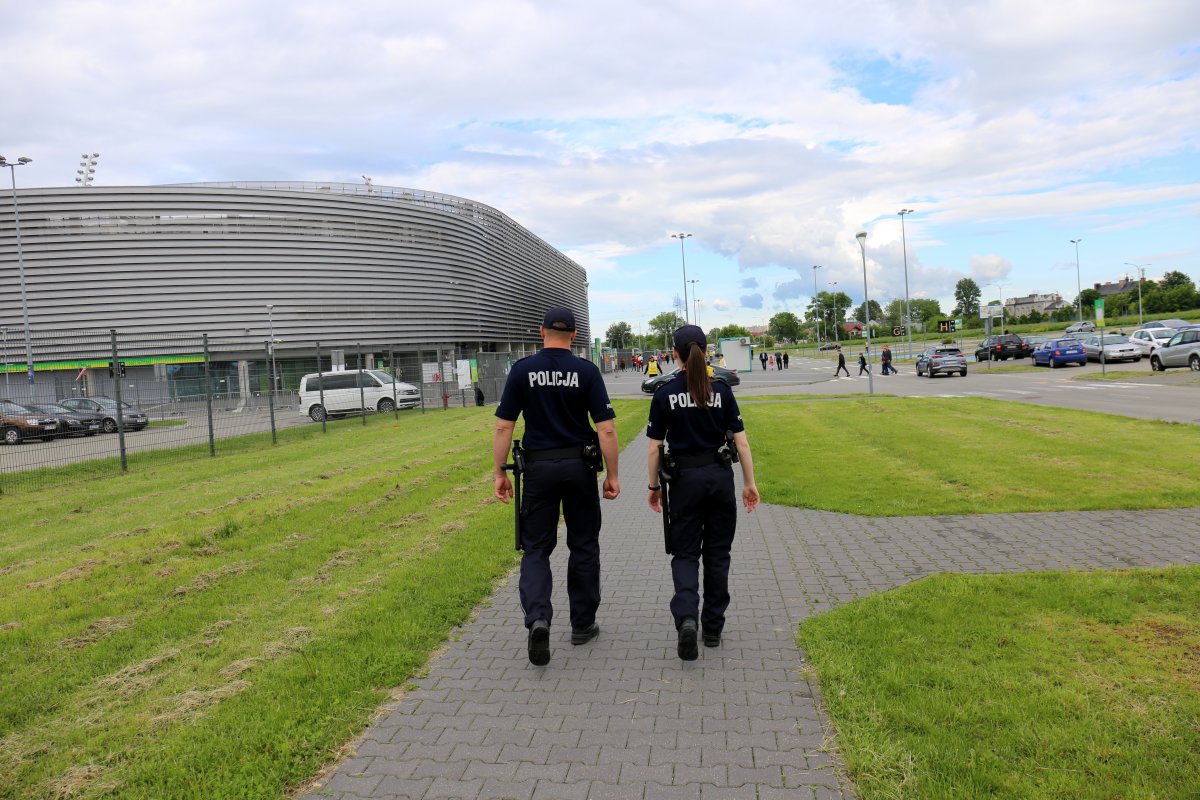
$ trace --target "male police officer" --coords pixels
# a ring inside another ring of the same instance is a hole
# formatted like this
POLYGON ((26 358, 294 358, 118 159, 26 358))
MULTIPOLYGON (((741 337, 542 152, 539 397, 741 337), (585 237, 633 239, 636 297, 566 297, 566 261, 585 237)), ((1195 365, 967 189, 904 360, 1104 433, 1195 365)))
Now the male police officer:
POLYGON ((618 447, 613 410, 598 368, 569 352, 577 328, 573 313, 563 306, 546 311, 541 331, 545 349, 512 365, 497 411, 494 438, 495 496, 508 504, 513 488, 504 468, 518 415, 525 414, 524 452, 526 466, 520 520, 523 551, 519 589, 528 635, 528 655, 532 664, 543 667, 550 660, 549 627, 552 617, 550 556, 555 547, 560 505, 567 528, 568 563, 567 580, 573 646, 587 643, 600 632, 595 618, 600 599, 599 533, 601 517, 594 464, 585 460, 586 451, 597 439, 608 472, 602 484, 605 499, 618 497, 618 447), (587 421, 589 414, 596 425, 595 433, 587 421))

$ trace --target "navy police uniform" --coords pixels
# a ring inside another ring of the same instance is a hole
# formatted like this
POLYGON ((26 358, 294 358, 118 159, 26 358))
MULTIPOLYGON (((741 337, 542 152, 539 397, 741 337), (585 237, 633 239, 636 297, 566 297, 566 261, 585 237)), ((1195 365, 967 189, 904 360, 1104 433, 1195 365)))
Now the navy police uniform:
POLYGON ((728 578, 731 548, 736 530, 736 497, 732 469, 716 452, 726 443, 726 430, 736 434, 745 428, 731 389, 723 381, 711 381, 712 397, 709 409, 698 408, 688 391, 684 369, 655 392, 650 407, 647 437, 664 442, 679 464, 678 475, 663 489, 669 493, 671 565, 675 591, 670 607, 677 629, 687 618, 698 619, 706 636, 719 637, 725 622, 725 612, 729 604, 728 578), (699 565, 703 560, 703 615, 700 611, 699 565))
POLYGON ((513 422, 523 413, 525 420, 524 447, 526 465, 521 502, 522 556, 519 591, 527 629, 537 620, 552 621, 550 556, 556 545, 560 506, 566 523, 568 549, 567 584, 572 628, 577 631, 592 627, 600 601, 599 535, 601 516, 596 473, 582 458, 582 448, 597 441, 587 417, 598 423, 616 417, 599 370, 594 364, 573 355, 568 349, 548 347, 513 364, 495 416, 513 422))

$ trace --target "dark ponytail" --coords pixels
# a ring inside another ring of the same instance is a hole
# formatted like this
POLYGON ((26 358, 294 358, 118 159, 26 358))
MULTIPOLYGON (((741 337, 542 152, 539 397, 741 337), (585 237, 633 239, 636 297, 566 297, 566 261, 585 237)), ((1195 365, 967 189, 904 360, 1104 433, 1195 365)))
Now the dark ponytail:
POLYGON ((689 342, 684 367, 686 371, 686 380, 689 393, 699 408, 706 409, 711 405, 711 386, 708 376, 705 350, 698 342, 689 342))

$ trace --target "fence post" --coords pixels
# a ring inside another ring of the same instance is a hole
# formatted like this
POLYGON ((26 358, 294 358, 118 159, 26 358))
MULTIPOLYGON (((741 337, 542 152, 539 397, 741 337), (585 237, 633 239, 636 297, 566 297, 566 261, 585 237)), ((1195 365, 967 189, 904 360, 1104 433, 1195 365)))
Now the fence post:
POLYGON ((441 379, 438 382, 438 389, 443 408, 443 410, 448 410, 448 394, 445 387, 445 383, 446 377, 443 370, 444 366, 442 358, 442 351, 439 346, 436 350, 437 365, 435 374, 441 379))
POLYGON ((393 381, 393 409, 394 419, 398 420, 397 389, 397 373, 395 361, 394 348, 389 351, 389 364, 390 362, 393 381))
POLYGON ((215 457, 215 443, 212 396, 211 364, 208 336, 206 332, 203 336, 204 360, 205 366, 205 392, 210 456, 215 457))
POLYGON ((363 426, 366 426, 366 414, 365 391, 363 371, 363 361, 361 343, 357 343, 356 347, 358 359, 358 372, 356 380, 360 389, 360 400, 361 410, 360 414, 363 426))
POLYGON ((116 417, 121 469, 123 473, 128 469, 121 394, 121 368, 118 353, 116 330, 110 329, 112 356, 112 373, 114 377, 114 390, 116 406, 116 417))
MULTIPOLYGON (((273 445, 277 444, 276 424, 273 397, 274 391, 268 390, 268 401, 270 418, 272 441, 273 445)), ((268 367, 270 370, 271 358, 271 343, 267 341, 264 345, 264 350, 268 367)), ((273 386, 274 376, 270 374, 270 381, 273 386)))
POLYGON ((319 395, 319 400, 322 411, 321 420, 322 432, 327 434, 327 428, 326 424, 327 412, 324 402, 323 385, 323 373, 321 365, 321 350, 319 341, 316 341, 317 368, 319 395))

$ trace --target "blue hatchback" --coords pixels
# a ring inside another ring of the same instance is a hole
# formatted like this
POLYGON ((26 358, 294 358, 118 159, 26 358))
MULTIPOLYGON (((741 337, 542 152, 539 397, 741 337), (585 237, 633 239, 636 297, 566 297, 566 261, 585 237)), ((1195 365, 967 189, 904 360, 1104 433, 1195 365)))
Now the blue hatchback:
POLYGON ((1053 368, 1066 364, 1072 364, 1087 365, 1087 356, 1081 342, 1076 339, 1048 339, 1039 344, 1032 354, 1032 359, 1035 366, 1044 364, 1053 368))

